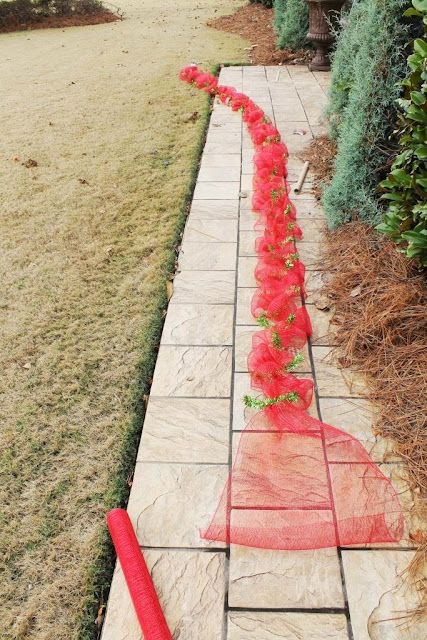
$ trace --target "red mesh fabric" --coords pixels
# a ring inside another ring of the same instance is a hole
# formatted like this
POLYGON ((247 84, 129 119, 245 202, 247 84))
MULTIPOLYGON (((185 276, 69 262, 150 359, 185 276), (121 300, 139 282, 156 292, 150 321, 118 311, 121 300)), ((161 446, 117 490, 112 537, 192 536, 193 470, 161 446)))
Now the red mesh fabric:
POLYGON ((252 206, 257 216, 254 227, 261 234, 254 244, 258 260, 254 273, 258 286, 252 301, 251 312, 264 329, 254 334, 248 365, 254 397, 245 397, 247 425, 234 452, 233 468, 210 525, 201 534, 206 539, 273 549, 305 549, 398 541, 402 537, 403 523, 401 508, 393 486, 372 461, 363 446, 352 436, 311 416, 308 412, 313 396, 313 381, 292 374, 301 364, 301 351, 311 333, 311 324, 304 302, 304 266, 299 258, 295 242, 303 237, 296 220, 296 209, 289 199, 286 164, 288 153, 278 131, 264 113, 250 98, 230 87, 218 86, 196 67, 192 66, 181 71, 181 78, 219 97, 220 101, 241 112, 255 147, 252 206))
POLYGON ((144 640, 173 640, 170 632, 163 613, 149 572, 137 540, 130 520, 126 511, 122 509, 114 509, 107 514, 107 523, 135 610, 139 622, 144 635, 144 640))

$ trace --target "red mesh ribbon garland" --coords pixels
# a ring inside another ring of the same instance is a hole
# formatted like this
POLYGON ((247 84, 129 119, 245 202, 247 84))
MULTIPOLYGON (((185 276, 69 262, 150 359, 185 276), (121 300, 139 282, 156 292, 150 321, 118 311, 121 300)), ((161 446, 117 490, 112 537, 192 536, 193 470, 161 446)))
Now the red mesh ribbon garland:
POLYGON ((114 509, 107 514, 107 523, 133 603, 137 617, 144 635, 144 640, 173 640, 166 622, 149 572, 144 559, 127 512, 122 509, 114 509))
POLYGON ((221 102, 242 113, 255 147, 252 206, 258 217, 255 227, 262 234, 256 241, 255 247, 258 258, 255 274, 258 286, 252 302, 252 313, 264 330, 254 334, 248 365, 253 388, 264 395, 260 398, 246 398, 246 403, 253 415, 241 435, 230 476, 210 525, 201 535, 207 539, 269 549, 306 549, 399 541, 403 533, 403 518, 400 504, 392 484, 381 472, 360 443, 350 435, 309 415, 308 410, 312 400, 313 382, 291 375, 301 362, 300 350, 311 333, 311 324, 304 304, 304 267, 299 258, 295 242, 303 236, 297 224, 295 206, 289 201, 286 165, 287 150, 278 132, 261 109, 250 98, 231 87, 219 86, 215 78, 203 73, 195 66, 183 68, 180 78, 218 97, 221 102))

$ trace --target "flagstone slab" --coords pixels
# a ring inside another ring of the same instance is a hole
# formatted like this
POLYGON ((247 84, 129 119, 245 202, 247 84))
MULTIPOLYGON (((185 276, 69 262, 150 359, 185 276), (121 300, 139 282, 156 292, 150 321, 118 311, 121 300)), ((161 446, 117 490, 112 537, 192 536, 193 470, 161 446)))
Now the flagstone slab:
MULTIPOLYGON (((237 240, 237 220, 228 220, 220 219, 216 220, 198 219, 193 215, 188 221, 184 233, 184 242, 211 243, 235 243, 237 240)), ((204 185, 209 183, 200 183, 204 185)))
POLYGON ((315 200, 303 200, 298 202, 297 209, 297 219, 313 218, 323 220, 325 220, 325 216, 324 211, 320 204, 315 200))
POLYGON ((151 394, 155 396, 220 397, 230 397, 232 362, 232 349, 226 346, 212 347, 173 346, 161 345, 159 351, 151 390, 151 394))
MULTIPOLYGON (((303 232, 303 239, 299 242, 315 242, 319 243, 321 239, 321 233, 326 229, 325 221, 322 219, 312 218, 306 217, 308 218, 302 218, 297 222, 301 228, 303 232)), ((297 209, 298 211, 298 204, 297 209)))
POLYGON ((257 218, 255 214, 253 213, 251 209, 242 209, 240 213, 240 231, 253 231, 257 218))
POLYGON ((182 271, 176 275, 173 284, 173 294, 170 303, 226 304, 233 304, 235 297, 235 271, 200 271, 192 270, 190 271, 182 271))
MULTIPOLYGON (((183 270, 201 270, 216 271, 231 270, 236 268, 237 252, 237 244, 229 242, 217 242, 213 243, 207 242, 192 242, 186 240, 183 244, 179 256, 178 265, 178 269, 183 270)), ((190 225, 194 226, 192 220, 190 225)))
POLYGON ((200 536, 200 529, 206 528, 210 523, 228 476, 228 465, 159 463, 137 462, 128 507, 128 511, 140 544, 149 547, 225 547, 223 543, 204 540, 200 536))
POLYGON ((254 287, 250 288, 240 288, 240 286, 237 290, 236 309, 236 325, 253 325, 258 326, 251 312, 251 302, 254 294, 256 290, 254 287))
MULTIPOLYGON (((223 608, 225 593, 225 554, 220 552, 205 553, 196 551, 144 550, 144 556, 150 571, 170 630, 174 638, 180 637, 189 640, 221 640, 223 632, 223 608)), ((138 623, 120 564, 116 564, 102 636, 102 640, 144 640, 138 623)))
POLYGON ((356 372, 345 368, 339 368, 336 361, 333 357, 331 347, 319 346, 314 345, 312 348, 313 359, 316 379, 319 396, 332 397, 361 397, 367 394, 366 384, 362 376, 356 372))
POLYGON ((344 614, 285 612, 281 613, 269 612, 240 612, 230 612, 228 616, 228 631, 227 640, 276 640, 281 638, 285 640, 349 640, 347 629, 347 621, 344 614))
POLYGON ((213 142, 205 145, 204 152, 206 154, 234 154, 239 153, 241 147, 240 142, 235 142, 228 144, 225 139, 219 142, 213 142))
POLYGON ((226 219, 237 220, 239 207, 237 200, 193 200, 190 210, 190 212, 188 220, 193 219, 203 220, 204 219, 209 220, 213 219, 218 220, 224 220, 226 219))
POLYGON ((202 158, 201 163, 200 170, 204 170, 208 168, 221 168, 226 167, 239 168, 241 161, 241 157, 240 153, 217 154, 204 152, 202 158))
POLYGON ((414 556, 413 552, 396 550, 342 551, 343 562, 354 640, 421 640, 427 637, 427 618, 419 620, 409 617, 405 621, 405 614, 416 608, 419 600, 409 581, 401 576, 414 556))
POLYGON ((263 235, 260 231, 250 230, 241 230, 239 236, 239 256, 255 256, 255 240, 263 235))
POLYGON ((314 270, 319 268, 321 247, 318 242, 297 242, 297 251, 299 255, 301 260, 305 266, 307 270, 314 270))
POLYGON ((311 343, 314 345, 326 346, 335 344, 334 333, 334 326, 331 322, 334 313, 328 309, 325 310, 319 309, 313 304, 308 304, 307 308, 310 318, 313 332, 311 338, 311 343))
POLYGON ((312 271, 307 271, 305 278, 305 289, 306 293, 305 302, 308 304, 316 304, 322 297, 322 289, 325 283, 326 274, 322 271, 314 270, 312 271))
POLYGON ((257 258, 253 257, 239 257, 238 262, 238 287, 256 287, 256 282, 254 272, 255 268, 257 264, 257 258))
POLYGON ((233 344, 233 325, 234 305, 176 304, 169 307, 166 317, 161 340, 162 345, 229 345, 233 344))
POLYGON ((343 608, 344 604, 338 555, 336 549, 327 549, 296 551, 287 551, 260 549, 231 545, 230 552, 229 597, 229 606, 248 609, 283 608, 315 609, 320 608, 343 608))
MULTIPOLYGON (((201 167, 198 176, 198 181, 203 182, 208 182, 212 181, 219 182, 225 182, 236 181, 240 180, 240 166, 230 166, 222 165, 217 167, 211 166, 212 167, 204 166, 201 167)), ((227 136, 229 135, 227 132, 227 136)))
POLYGON ((138 461, 160 462, 199 463, 228 463, 229 451, 230 401, 226 399, 201 398, 164 398, 151 396, 147 408, 138 455, 138 461))

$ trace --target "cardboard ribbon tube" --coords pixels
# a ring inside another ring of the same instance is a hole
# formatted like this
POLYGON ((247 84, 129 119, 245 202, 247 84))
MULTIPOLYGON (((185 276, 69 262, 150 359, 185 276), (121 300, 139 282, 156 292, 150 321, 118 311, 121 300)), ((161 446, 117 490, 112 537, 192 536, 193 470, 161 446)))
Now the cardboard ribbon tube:
POLYGON ((309 167, 309 163, 307 160, 304 164, 302 169, 298 180, 294 188, 294 193, 299 193, 301 190, 305 180, 309 167))
POLYGON ((156 591, 133 529, 130 519, 126 511, 122 509, 114 509, 107 514, 107 523, 128 588, 135 610, 136 614, 144 636, 144 640, 172 640, 172 636, 165 619, 156 591))

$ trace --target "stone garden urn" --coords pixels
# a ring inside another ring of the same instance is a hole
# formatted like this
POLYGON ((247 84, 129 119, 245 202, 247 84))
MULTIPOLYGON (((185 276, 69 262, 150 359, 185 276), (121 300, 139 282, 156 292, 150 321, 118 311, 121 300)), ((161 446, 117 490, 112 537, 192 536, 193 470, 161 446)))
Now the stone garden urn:
POLYGON ((329 49, 334 40, 334 37, 331 32, 331 23, 336 22, 340 11, 346 0, 305 0, 309 8, 309 31, 307 35, 308 39, 313 43, 316 49, 315 57, 309 65, 309 69, 313 71, 330 71, 329 49))

